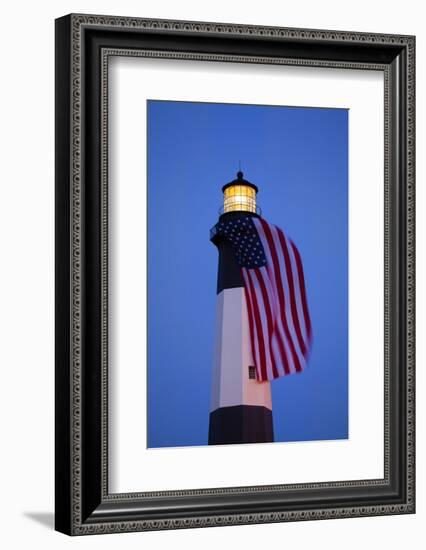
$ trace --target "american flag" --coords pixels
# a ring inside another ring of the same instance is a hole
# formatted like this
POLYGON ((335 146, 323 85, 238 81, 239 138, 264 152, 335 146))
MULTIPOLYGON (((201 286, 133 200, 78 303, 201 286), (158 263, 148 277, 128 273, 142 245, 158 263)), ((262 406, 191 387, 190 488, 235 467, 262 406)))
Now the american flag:
POLYGON ((241 268, 244 281, 250 331, 252 353, 256 368, 257 380, 265 381, 301 371, 306 367, 312 340, 312 330, 307 301, 302 261, 296 246, 284 233, 280 228, 267 222, 263 219, 249 216, 242 216, 221 221, 216 226, 216 233, 227 239, 233 247, 237 261, 241 268))

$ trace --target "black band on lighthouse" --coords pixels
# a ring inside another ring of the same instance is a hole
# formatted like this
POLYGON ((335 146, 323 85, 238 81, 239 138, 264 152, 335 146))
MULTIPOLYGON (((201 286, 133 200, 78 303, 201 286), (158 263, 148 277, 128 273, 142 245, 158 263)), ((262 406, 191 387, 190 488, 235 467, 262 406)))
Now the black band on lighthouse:
POLYGON ((210 413, 209 434, 209 445, 274 442, 272 411, 266 407, 246 405, 238 405, 240 406, 224 407, 220 408, 210 413))
MULTIPOLYGON (((226 289, 244 287, 244 281, 241 271, 241 267, 238 263, 236 258, 235 251, 230 241, 212 229, 212 233, 211 240, 218 249, 219 255, 218 266, 217 289, 217 294, 226 289)), ((251 217, 258 217, 257 214, 246 212, 231 212, 220 215, 220 221, 229 220, 236 220, 251 217)))
POLYGON ((232 245, 225 239, 221 238, 216 244, 219 253, 218 266, 217 289, 217 294, 218 294, 225 289, 244 287, 244 282, 240 266, 237 263, 232 245))

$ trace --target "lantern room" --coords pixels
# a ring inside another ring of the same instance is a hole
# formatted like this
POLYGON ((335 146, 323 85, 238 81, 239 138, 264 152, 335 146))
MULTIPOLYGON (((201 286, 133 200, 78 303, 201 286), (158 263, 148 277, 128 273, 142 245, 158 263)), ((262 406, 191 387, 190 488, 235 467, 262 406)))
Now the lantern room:
POLYGON ((257 186, 243 178, 243 174, 240 170, 237 174, 237 178, 223 186, 222 190, 224 195, 223 213, 241 211, 250 212, 258 215, 260 210, 256 204, 256 197, 258 190, 257 186))

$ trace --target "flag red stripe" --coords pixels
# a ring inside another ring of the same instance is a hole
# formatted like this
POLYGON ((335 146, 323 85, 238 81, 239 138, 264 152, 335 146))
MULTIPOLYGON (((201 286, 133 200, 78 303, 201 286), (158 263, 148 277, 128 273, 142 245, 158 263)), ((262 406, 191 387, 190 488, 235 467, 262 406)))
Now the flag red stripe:
POLYGON ((271 348, 269 339, 271 334, 272 324, 269 324, 267 309, 270 297, 266 294, 267 303, 265 303, 265 297, 262 293, 261 287, 258 280, 259 270, 262 276, 266 273, 266 268, 259 269, 261 270, 253 269, 250 270, 251 280, 252 281, 255 294, 255 302, 258 308, 262 332, 261 336, 263 339, 264 348, 265 352, 266 372, 267 379, 273 379, 273 370, 272 365, 273 359, 271 355, 271 348))
POLYGON ((284 343, 283 342, 281 333, 278 331, 276 334, 277 337, 276 340, 280 350, 280 354, 283 366, 285 376, 291 373, 290 368, 288 362, 287 352, 286 352, 284 343))
POLYGON ((266 362, 266 358, 264 344, 264 339, 263 335, 261 319, 259 311, 255 292, 253 282, 251 278, 250 270, 246 270, 248 278, 249 285, 252 302, 253 311, 259 349, 260 361, 260 378, 262 381, 268 379, 267 373, 266 362))
MULTIPOLYGON (((290 344, 290 349, 296 369, 297 370, 296 364, 300 366, 298 358, 292 342, 285 314, 285 299, 281 280, 281 273, 279 264, 271 231, 268 224, 261 219, 262 226, 264 230, 269 246, 273 263, 273 271, 275 279, 275 287, 277 291, 280 308, 280 315, 287 340, 290 344)), ((278 333, 278 343, 282 357, 284 370, 286 374, 290 374, 290 370, 287 355, 280 331, 278 333)))
POLYGON ((287 341, 293 361, 296 372, 300 372, 302 370, 302 366, 294 344, 293 338, 290 332, 286 312, 286 301, 283 288, 281 270, 276 249, 276 246, 270 229, 268 224, 261 219, 263 229, 266 229, 265 234, 274 266, 276 282, 275 287, 276 287, 279 298, 281 312, 280 316, 287 341))
POLYGON ((297 248, 292 241, 290 241, 296 262, 299 280, 299 284, 301 295, 302 304, 305 321, 305 324, 307 328, 307 333, 310 342, 312 335, 312 330, 310 317, 307 302, 305 285, 304 274, 301 259, 299 252, 297 248))
POLYGON ((262 294, 263 302, 265 308, 265 312, 267 317, 268 330, 266 334, 265 343, 265 347, 268 346, 270 352, 273 375, 274 379, 279 376, 274 355, 274 352, 272 348, 272 337, 274 333, 274 321, 272 312, 271 307, 262 273, 257 268, 253 270, 258 280, 260 289, 262 294))
MULTIPOLYGON (((254 323, 252 307, 250 295, 248 288, 246 271, 243 267, 242 271, 244 279, 246 283, 244 288, 245 292, 248 315, 250 336, 252 352, 253 360, 255 365, 259 365, 259 359, 256 348, 255 344, 254 323)), ((258 379, 260 379, 260 376, 258 372, 258 379)))
POLYGON ((289 286, 290 302, 292 316, 293 320, 293 324, 295 328, 297 337, 303 356, 306 356, 306 346, 304 340, 302 336, 295 298, 295 291, 293 277, 292 268, 286 241, 282 232, 279 228, 277 231, 280 242, 284 255, 287 278, 289 286))

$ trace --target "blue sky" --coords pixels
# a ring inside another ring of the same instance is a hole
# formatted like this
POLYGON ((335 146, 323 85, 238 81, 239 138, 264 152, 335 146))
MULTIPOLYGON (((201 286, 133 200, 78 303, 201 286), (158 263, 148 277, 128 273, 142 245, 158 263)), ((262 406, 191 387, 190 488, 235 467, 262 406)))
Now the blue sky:
POLYGON ((294 240, 302 256, 313 331, 313 346, 309 366, 303 373, 275 380, 272 384, 274 432, 276 442, 348 438, 348 111, 343 109, 306 108, 162 101, 149 100, 148 108, 148 447, 207 445, 216 297, 217 250, 209 240, 209 230, 217 221, 219 208, 222 204, 221 186, 235 178, 240 160, 245 178, 259 186, 258 203, 266 220, 279 226, 294 240))

